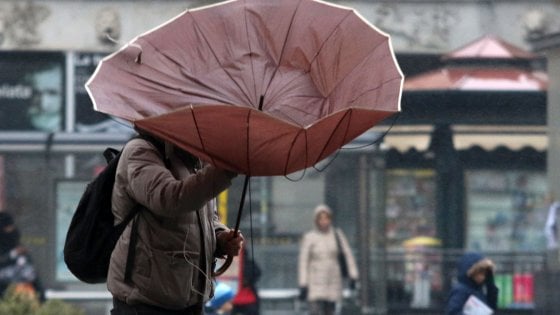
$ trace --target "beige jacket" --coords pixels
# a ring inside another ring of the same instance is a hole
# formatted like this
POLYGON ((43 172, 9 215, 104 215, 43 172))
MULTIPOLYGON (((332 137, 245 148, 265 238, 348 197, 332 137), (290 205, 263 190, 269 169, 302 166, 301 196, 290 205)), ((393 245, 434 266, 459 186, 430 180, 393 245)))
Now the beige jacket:
POLYGON ((138 229, 135 259, 130 283, 124 283, 124 275, 132 222, 126 228, 112 253, 107 282, 109 291, 117 298, 130 304, 144 303, 170 309, 181 309, 207 300, 212 289, 210 275, 216 244, 215 232, 228 229, 219 223, 216 212, 214 198, 229 186, 233 175, 208 165, 199 170, 188 169, 177 155, 169 155, 170 168, 167 169, 158 150, 148 141, 141 139, 134 139, 127 144, 123 150, 118 166, 112 198, 112 209, 117 221, 122 221, 138 202, 147 208, 140 211, 137 217, 138 229))
MULTIPOLYGON (((335 302, 340 302, 342 295, 343 283, 337 257, 338 253, 335 236, 335 229, 331 227, 327 232, 322 232, 317 229, 308 232, 303 236, 299 254, 298 269, 298 283, 299 287, 308 287, 308 301, 321 300, 325 300, 335 302)), ((357 280, 358 274, 357 266, 350 247, 344 233, 338 229, 342 250, 346 258, 349 275, 351 279, 357 280)))

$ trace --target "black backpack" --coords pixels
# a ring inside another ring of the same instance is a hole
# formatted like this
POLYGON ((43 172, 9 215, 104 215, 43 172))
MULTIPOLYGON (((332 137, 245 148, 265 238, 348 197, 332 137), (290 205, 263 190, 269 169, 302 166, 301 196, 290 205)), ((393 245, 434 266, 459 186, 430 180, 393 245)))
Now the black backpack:
MULTIPOLYGON (((120 236, 128 224, 143 207, 138 204, 120 224, 114 225, 115 218, 112 212, 111 200, 117 165, 122 153, 112 148, 107 148, 103 154, 108 164, 102 172, 88 184, 81 198, 71 221, 67 234, 64 246, 64 260, 69 270, 80 280, 87 283, 101 283, 106 282, 111 254, 120 236)), ((125 280, 129 280, 132 267, 136 235, 136 219, 133 224, 125 274, 125 280)), ((159 151, 163 152, 160 143, 146 136, 139 136, 155 144, 159 151)))

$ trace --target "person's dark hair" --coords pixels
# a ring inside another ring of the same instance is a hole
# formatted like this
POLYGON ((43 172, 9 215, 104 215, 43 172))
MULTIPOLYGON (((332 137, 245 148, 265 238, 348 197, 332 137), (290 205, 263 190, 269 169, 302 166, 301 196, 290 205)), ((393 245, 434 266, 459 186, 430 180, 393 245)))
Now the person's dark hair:
POLYGON ((12 215, 6 212, 0 212, 0 229, 2 229, 8 226, 14 225, 15 223, 13 218, 12 215))

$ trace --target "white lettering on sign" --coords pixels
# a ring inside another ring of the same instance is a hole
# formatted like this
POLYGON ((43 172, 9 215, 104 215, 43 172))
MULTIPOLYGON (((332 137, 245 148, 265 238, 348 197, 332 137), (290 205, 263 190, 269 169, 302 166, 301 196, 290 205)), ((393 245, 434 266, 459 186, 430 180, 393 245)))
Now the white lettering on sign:
POLYGON ((33 96, 33 91, 32 87, 20 84, 12 85, 6 84, 2 84, 0 87, 0 98, 15 99, 29 99, 33 96))

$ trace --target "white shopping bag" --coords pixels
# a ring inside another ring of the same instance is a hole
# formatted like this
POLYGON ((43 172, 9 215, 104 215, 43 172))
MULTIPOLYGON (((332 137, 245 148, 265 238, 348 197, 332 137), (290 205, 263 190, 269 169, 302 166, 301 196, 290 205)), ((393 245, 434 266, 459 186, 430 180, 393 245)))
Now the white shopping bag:
POLYGON ((463 314, 466 315, 491 315, 493 314, 493 310, 489 307, 482 301, 473 295, 471 295, 465 303, 464 307, 463 308, 463 314))

